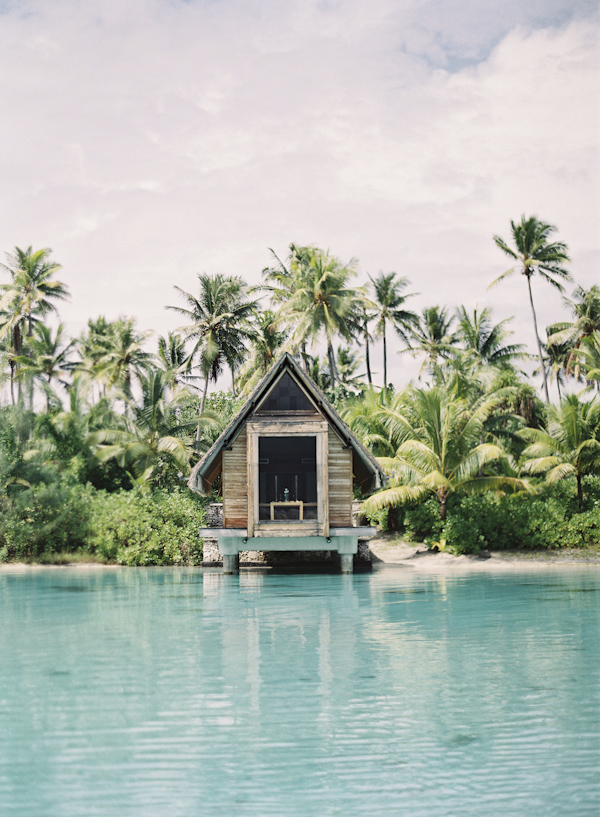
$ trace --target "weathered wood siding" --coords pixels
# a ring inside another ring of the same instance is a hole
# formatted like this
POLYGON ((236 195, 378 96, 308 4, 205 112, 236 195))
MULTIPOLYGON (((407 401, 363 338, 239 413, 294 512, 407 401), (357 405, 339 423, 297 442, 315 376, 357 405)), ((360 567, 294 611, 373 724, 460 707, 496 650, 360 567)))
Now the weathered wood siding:
POLYGON ((345 447, 335 432, 330 427, 328 435, 328 461, 329 511, 329 521, 331 527, 352 527, 353 476, 352 471, 352 450, 345 447))
POLYGON ((223 523, 225 528, 247 528, 248 497, 247 450, 247 435, 245 427, 232 444, 232 451, 223 450, 222 484, 223 496, 223 523))

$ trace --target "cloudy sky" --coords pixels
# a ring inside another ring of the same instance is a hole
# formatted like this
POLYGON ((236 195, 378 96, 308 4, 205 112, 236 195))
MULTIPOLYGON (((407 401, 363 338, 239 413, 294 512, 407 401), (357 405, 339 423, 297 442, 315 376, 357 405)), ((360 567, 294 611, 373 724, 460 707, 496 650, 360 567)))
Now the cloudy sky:
MULTIPOLYGON (((410 278, 415 309, 433 304, 493 306, 496 319, 515 315, 515 338, 534 346, 524 282, 519 275, 488 293, 488 284, 508 267, 491 236, 510 237, 510 220, 533 214, 559 227, 557 237, 569 244, 575 281, 587 288, 600 280, 599 41, 598 3, 587 0, 293 0, 0 0, 0 51, 1 171, 0 252, 18 247, 51 247, 73 298, 60 311, 71 335, 82 331, 89 317, 135 315, 141 328, 163 333, 178 326, 179 318, 163 307, 178 302, 173 284, 194 292, 197 273, 233 273, 258 283, 261 269, 270 262, 269 246, 284 256, 289 242, 318 245, 344 260, 357 257, 361 274, 395 271, 410 278)), ((541 327, 563 316, 560 296, 538 281, 535 290, 541 327)), ((393 355, 391 380, 406 380, 406 359, 393 355)))

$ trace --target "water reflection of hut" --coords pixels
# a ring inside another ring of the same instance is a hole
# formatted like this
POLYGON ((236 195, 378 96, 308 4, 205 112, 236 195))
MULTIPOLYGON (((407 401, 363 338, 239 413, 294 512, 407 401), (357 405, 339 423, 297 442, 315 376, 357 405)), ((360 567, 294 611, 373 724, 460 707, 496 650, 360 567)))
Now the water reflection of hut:
POLYGON ((216 478, 221 475, 223 502, 223 528, 201 530, 201 535, 217 537, 225 572, 237 570, 240 551, 334 551, 340 554, 342 572, 351 572, 359 538, 367 539, 376 532, 372 527, 357 527, 352 524, 353 485, 359 485, 365 494, 380 486, 385 478, 378 463, 351 432, 309 376, 286 354, 271 369, 230 424, 193 470, 188 485, 199 493, 208 494, 216 478))

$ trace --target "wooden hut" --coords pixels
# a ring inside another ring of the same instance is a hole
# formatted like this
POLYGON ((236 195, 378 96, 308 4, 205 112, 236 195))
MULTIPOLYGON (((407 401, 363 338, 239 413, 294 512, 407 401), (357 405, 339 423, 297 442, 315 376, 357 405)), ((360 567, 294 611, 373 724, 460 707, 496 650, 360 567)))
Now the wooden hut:
POLYGON ((240 551, 334 551, 339 552, 342 572, 351 572, 359 538, 367 539, 375 534, 375 528, 352 526, 353 485, 358 484, 365 494, 381 486, 385 478, 378 463, 347 427, 313 381, 286 353, 259 383, 244 406, 192 471, 188 484, 191 489, 203 494, 210 493, 214 480, 220 475, 222 480, 223 528, 202 529, 200 536, 217 537, 225 573, 237 571, 240 551))

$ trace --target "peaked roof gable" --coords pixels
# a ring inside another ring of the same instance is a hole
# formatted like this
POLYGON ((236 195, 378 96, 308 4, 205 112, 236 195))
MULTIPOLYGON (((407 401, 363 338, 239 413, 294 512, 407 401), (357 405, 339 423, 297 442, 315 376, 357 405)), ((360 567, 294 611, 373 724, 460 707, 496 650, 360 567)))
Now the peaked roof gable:
POLYGON ((271 368, 251 393, 248 399, 216 441, 192 470, 187 487, 197 492, 207 494, 215 477, 220 470, 220 460, 223 449, 229 447, 244 426, 245 422, 256 412, 271 411, 279 414, 304 413, 308 410, 316 411, 325 417, 340 437, 353 451, 365 475, 363 482, 369 482, 370 491, 386 483, 386 478, 378 462, 342 420, 317 385, 299 366, 289 353, 285 353, 271 368), (280 409, 271 398, 286 372, 306 400, 296 404, 296 408, 286 408, 286 400, 280 401, 280 409))

